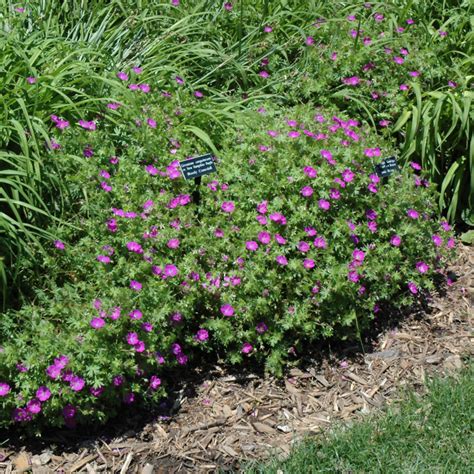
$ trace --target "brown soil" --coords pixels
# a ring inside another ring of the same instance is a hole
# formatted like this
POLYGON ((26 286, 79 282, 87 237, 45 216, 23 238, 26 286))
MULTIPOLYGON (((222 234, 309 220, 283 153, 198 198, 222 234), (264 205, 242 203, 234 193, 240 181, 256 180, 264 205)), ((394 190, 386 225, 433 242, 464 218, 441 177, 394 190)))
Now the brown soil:
POLYGON ((403 386, 423 390, 426 377, 431 374, 457 370, 474 351, 472 323, 474 296, 474 247, 461 246, 458 260, 449 268, 458 278, 445 294, 435 293, 423 310, 413 310, 394 326, 383 329, 364 351, 348 347, 332 352, 327 347, 322 354, 315 355, 298 368, 290 369, 282 380, 250 373, 234 375, 216 366, 205 375, 196 372, 185 379, 175 398, 176 413, 169 417, 152 415, 145 423, 141 414, 138 421, 128 420, 134 429, 123 432, 118 433, 117 422, 100 434, 71 433, 63 432, 48 436, 36 445, 0 439, 0 472, 10 473, 31 471, 39 474, 54 472, 168 473, 187 472, 211 472, 238 469, 244 460, 263 459, 273 453, 282 456, 288 455, 292 445, 303 437, 320 432, 338 421, 353 421, 398 400, 403 386))

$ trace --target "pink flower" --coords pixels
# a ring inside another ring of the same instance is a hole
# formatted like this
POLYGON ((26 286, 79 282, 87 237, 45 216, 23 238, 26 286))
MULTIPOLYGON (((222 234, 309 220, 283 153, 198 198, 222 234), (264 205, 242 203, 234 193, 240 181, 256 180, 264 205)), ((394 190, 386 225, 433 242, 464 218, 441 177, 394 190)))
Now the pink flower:
POLYGON ((358 249, 355 249, 352 254, 353 259, 358 262, 362 263, 364 261, 365 257, 365 253, 362 251, 358 249))
POLYGON ((139 282, 135 280, 131 280, 130 283, 130 288, 135 291, 141 291, 142 287, 142 284, 139 282))
POLYGON ((258 250, 259 247, 257 242, 253 241, 247 241, 246 244, 246 249, 250 251, 254 251, 258 250))
POLYGON ((204 96, 202 92, 198 90, 197 89, 194 93, 194 96, 199 99, 203 98, 203 96, 204 96))
POLYGON ((267 325, 263 322, 259 322, 256 326, 256 331, 260 334, 261 334, 265 333, 268 329, 267 325))
POLYGON ((261 214, 266 214, 268 211, 268 206, 267 208, 268 202, 269 201, 263 201, 257 205, 257 212, 259 212, 261 214))
POLYGON ((225 304, 221 306, 220 310, 223 315, 229 317, 233 316, 235 311, 232 305, 229 304, 225 304))
POLYGON ((283 238, 280 234, 275 234, 275 241, 280 245, 285 245, 287 241, 285 240, 287 239, 283 238))
POLYGON ((267 25, 268 26, 265 26, 263 31, 266 33, 271 33, 273 31, 272 27, 267 25))
POLYGON ((293 130, 287 133, 288 137, 293 138, 298 138, 300 136, 300 132, 293 130))
POLYGON ((105 320, 99 317, 91 320, 90 324, 92 328, 97 329, 98 329, 102 328, 105 324, 105 320))
POLYGON ((0 382, 0 397, 4 397, 8 395, 8 394, 11 390, 11 388, 9 384, 5 382, 0 382))
POLYGON ((269 232, 263 231, 258 234, 258 239, 262 244, 266 245, 270 243, 271 239, 271 235, 269 232))
POLYGON ((233 6, 231 2, 226 2, 224 3, 224 7, 227 11, 231 11, 233 8, 233 6))
POLYGON ((148 118, 147 121, 148 126, 151 128, 155 129, 157 126, 157 125, 156 121, 150 118, 148 118))
POLYGON ((60 250, 65 250, 65 245, 62 241, 58 240, 55 240, 54 243, 55 247, 60 250))
POLYGON ((391 245, 397 247, 399 247, 401 243, 401 237, 397 235, 393 235, 390 240, 391 245))
POLYGON ((413 282, 408 282, 408 287, 409 289, 412 294, 416 294, 418 293, 418 289, 417 285, 413 282))
POLYGON ((344 84, 352 86, 356 86, 359 85, 360 81, 360 79, 356 76, 351 76, 353 77, 344 78, 342 81, 344 84))
POLYGON ((307 46, 309 46, 314 45, 315 41, 313 37, 311 36, 309 36, 307 37, 305 42, 307 46))
POLYGON ((263 70, 259 72, 259 76, 263 78, 268 78, 270 75, 267 71, 263 70))
POLYGON ((86 121, 82 119, 78 121, 78 125, 87 130, 92 131, 96 130, 96 123, 93 121, 86 121))
POLYGON ((311 197, 313 194, 313 188, 309 186, 306 186, 302 188, 300 192, 302 196, 307 197, 311 197))
POLYGON ((317 174, 317 170, 310 166, 305 166, 303 170, 306 175, 310 178, 316 178, 317 174))
POLYGON ((173 277, 177 275, 178 273, 178 269, 175 265, 171 264, 166 264, 168 265, 165 265, 163 272, 165 278, 168 277, 173 277))
POLYGON ((158 388, 161 384, 161 379, 154 375, 150 377, 150 388, 153 390, 157 390, 158 388))
POLYGON ((195 337, 196 340, 200 342, 204 342, 209 339, 209 334, 207 330, 205 329, 199 329, 196 334, 195 337))
POLYGON ((109 264, 111 261, 110 257, 108 256, 102 255, 98 255, 97 257, 97 261, 98 261, 105 264, 109 264))
POLYGON ((36 414, 41 412, 41 404, 40 400, 36 399, 32 399, 27 403, 26 408, 27 411, 32 414, 36 414))
POLYGON ((405 91, 409 89, 409 86, 406 84, 401 84, 399 87, 400 90, 405 91))
POLYGON ((234 202, 230 201, 224 201, 221 206, 222 211, 226 212, 227 213, 231 213, 235 210, 235 206, 234 202))
POLYGON ((307 242, 303 241, 300 241, 297 247, 298 247, 298 250, 304 253, 308 252, 310 248, 310 246, 307 242))
POLYGON ((276 257, 276 262, 280 265, 285 266, 289 263, 288 262, 287 258, 283 255, 280 255, 276 257))
POLYGON ((167 241, 167 247, 171 249, 175 249, 179 247, 180 243, 180 240, 176 238, 174 238, 167 241))
POLYGON ((129 79, 128 75, 125 72, 121 71, 117 73, 117 77, 121 80, 124 81, 128 81, 129 79))
POLYGON ((36 394, 36 398, 43 402, 48 400, 51 396, 51 392, 48 387, 45 386, 41 386, 37 389, 36 394))
POLYGON ((399 64, 400 65, 404 63, 404 59, 403 58, 399 56, 395 56, 393 59, 395 63, 399 64))
POLYGON ((410 71, 409 74, 411 77, 416 77, 420 76, 420 72, 418 71, 410 71))
POLYGON ((442 245, 443 241, 443 240, 440 236, 435 234, 435 235, 432 236, 432 240, 434 244, 436 247, 440 247, 442 245))
POLYGON ((245 354, 249 354, 253 349, 253 347, 250 343, 246 342, 245 342, 242 347, 241 352, 245 354))
POLYGON ((70 386, 72 390, 77 392, 82 390, 83 389, 85 385, 85 380, 78 376, 73 376, 70 381, 70 386))
POLYGON ((136 345, 139 341, 138 334, 135 332, 129 332, 126 337, 126 340, 129 345, 136 345))
POLYGON ((331 205, 329 201, 322 199, 321 198, 318 202, 318 207, 323 210, 325 211, 329 210, 331 205))
POLYGON ((422 261, 420 261, 416 263, 416 268, 421 274, 425 273, 429 270, 429 266, 424 262, 422 261))
POLYGON ((407 212, 407 216, 412 219, 418 219, 419 217, 419 212, 413 209, 409 209, 407 212))
POLYGON ((140 320, 143 316, 142 312, 138 309, 133 309, 129 314, 130 319, 135 320, 140 320))
POLYGON ((327 244, 324 238, 322 237, 316 237, 315 241, 314 239, 313 245, 317 248, 325 249, 327 246, 327 244))
POLYGON ((315 267, 315 261, 312 259, 305 259, 303 263, 304 268, 307 269, 311 269, 315 267))
POLYGON ((449 238, 447 241, 446 247, 450 249, 453 249, 455 246, 455 240, 453 238, 449 238))

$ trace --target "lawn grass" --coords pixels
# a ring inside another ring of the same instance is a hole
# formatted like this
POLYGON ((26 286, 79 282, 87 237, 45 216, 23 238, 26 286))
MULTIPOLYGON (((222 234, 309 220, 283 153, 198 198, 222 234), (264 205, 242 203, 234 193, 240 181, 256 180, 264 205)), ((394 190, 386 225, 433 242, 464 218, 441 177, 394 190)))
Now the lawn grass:
POLYGON ((412 392, 406 394, 402 402, 390 408, 383 414, 373 416, 362 422, 356 423, 347 428, 340 427, 324 436, 308 440, 296 447, 289 458, 283 462, 274 459, 269 464, 249 467, 243 471, 250 473, 275 473, 279 470, 286 474, 326 472, 337 473, 365 473, 369 472, 388 473, 474 473, 474 364, 471 363, 458 377, 437 378, 429 382, 427 394, 421 397, 412 392))

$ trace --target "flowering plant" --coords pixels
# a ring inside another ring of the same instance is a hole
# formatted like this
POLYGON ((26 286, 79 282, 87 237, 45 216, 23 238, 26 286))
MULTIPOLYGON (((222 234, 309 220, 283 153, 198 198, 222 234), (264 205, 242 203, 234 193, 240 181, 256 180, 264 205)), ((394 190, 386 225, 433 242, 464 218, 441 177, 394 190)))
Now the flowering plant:
MULTIPOLYGON (((240 114, 234 130, 228 130, 215 154, 217 174, 204 177, 197 205, 195 184, 182 178, 178 161, 204 150, 187 125, 186 105, 192 100, 207 100, 191 96, 177 104, 170 96, 147 96, 151 86, 138 83, 109 106, 102 117, 86 117, 66 129, 57 126, 63 118, 54 118, 61 148, 55 152, 71 190, 79 199, 73 220, 82 230, 55 229, 59 237, 51 246, 53 252, 44 262, 51 276, 32 304, 6 314, 0 322, 0 425, 16 422, 74 426, 78 422, 104 421, 124 403, 152 402, 163 396, 164 368, 185 366, 192 357, 197 363, 209 353, 235 365, 249 359, 265 363, 267 370, 280 374, 285 361, 302 352, 304 345, 323 337, 347 338, 368 327, 386 302, 403 306, 433 287, 432 278, 443 271, 443 262, 454 244, 447 222, 437 223, 432 191, 417 162, 382 180, 373 167, 393 152, 390 145, 356 120, 308 106, 282 110, 261 108, 240 114), (82 152, 80 167, 75 156, 82 152)), ((123 71, 116 80, 130 80, 123 71)))

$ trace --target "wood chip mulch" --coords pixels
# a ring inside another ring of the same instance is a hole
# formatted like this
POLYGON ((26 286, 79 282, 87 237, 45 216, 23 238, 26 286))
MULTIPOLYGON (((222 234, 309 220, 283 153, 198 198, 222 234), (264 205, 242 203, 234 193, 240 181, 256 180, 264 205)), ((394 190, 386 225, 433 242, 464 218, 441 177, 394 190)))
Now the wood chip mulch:
POLYGON ((457 279, 444 295, 433 294, 424 312, 416 311, 406 317, 394 328, 387 329, 380 333, 370 348, 350 354, 325 354, 324 358, 289 370, 283 380, 251 374, 234 375, 217 368, 198 384, 194 384, 193 395, 188 396, 189 390, 182 390, 176 401, 180 405, 176 413, 169 417, 155 417, 137 429, 112 436, 82 436, 72 442, 59 433, 56 439, 45 440, 40 448, 11 442, 0 435, 0 473, 31 472, 41 474, 54 472, 75 473, 155 473, 212 472, 236 469, 246 460, 263 459, 273 453, 282 457, 288 456, 293 444, 307 435, 319 433, 338 421, 353 421, 398 399, 401 386, 422 390, 427 376, 436 372, 455 371, 463 366, 464 360, 474 353, 473 325, 474 285, 474 247, 460 246, 460 256, 450 269, 457 279), (65 450, 64 442, 73 443, 65 450))

